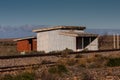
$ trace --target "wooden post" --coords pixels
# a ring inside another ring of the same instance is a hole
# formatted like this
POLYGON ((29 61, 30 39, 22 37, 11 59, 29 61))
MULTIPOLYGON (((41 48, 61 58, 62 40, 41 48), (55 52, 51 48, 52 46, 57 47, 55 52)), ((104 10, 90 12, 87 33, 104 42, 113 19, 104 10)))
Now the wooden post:
POLYGON ((117 34, 117 49, 119 49, 119 34, 117 34))
POLYGON ((91 43, 91 36, 89 39, 89 43, 91 43))
POLYGON ((82 50, 84 47, 84 38, 82 36, 82 50))
POLYGON ((116 43, 115 38, 115 34, 113 34, 113 48, 115 49, 116 48, 116 44, 114 43, 116 43))

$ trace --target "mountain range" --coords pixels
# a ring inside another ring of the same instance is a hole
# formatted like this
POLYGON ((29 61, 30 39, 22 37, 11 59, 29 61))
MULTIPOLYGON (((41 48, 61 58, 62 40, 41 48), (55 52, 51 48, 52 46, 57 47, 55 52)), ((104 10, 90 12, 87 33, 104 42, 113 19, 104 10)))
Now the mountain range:
POLYGON ((15 27, 11 26, 0 26, 0 38, 19 38, 29 36, 35 36, 36 34, 32 32, 32 30, 38 28, 43 27, 47 27, 43 25, 32 26, 34 25, 22 25, 24 26, 19 26, 15 27))
MULTIPOLYGON (((31 31, 34 29, 35 29, 43 27, 50 27, 47 25, 25 25, 23 26, 16 27, 8 26, 0 26, 0 38, 19 38, 29 36, 34 36, 37 34, 31 31)), ((86 29, 85 31, 89 33, 93 33, 101 35, 109 35, 116 34, 120 34, 120 29, 86 29)))

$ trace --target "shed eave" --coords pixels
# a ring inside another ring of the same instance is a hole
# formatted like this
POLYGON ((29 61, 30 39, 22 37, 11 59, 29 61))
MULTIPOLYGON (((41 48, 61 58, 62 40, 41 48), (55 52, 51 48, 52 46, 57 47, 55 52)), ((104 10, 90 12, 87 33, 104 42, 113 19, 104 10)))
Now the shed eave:
POLYGON ((14 39, 14 41, 17 41, 30 39, 36 39, 36 36, 32 36, 34 37, 30 37, 20 38, 14 39))
POLYGON ((80 33, 82 32, 61 32, 58 34, 63 35, 75 37, 98 37, 98 34, 85 33, 84 32, 80 33))
POLYGON ((54 27, 42 28, 33 30, 33 32, 41 32, 46 31, 57 30, 61 29, 66 30, 83 30, 87 28, 83 26, 56 26, 54 27))

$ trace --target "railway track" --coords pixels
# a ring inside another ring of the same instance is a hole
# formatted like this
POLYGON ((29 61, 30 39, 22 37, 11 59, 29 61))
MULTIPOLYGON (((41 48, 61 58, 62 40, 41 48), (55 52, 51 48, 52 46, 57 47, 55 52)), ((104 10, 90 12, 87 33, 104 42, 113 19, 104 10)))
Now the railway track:
POLYGON ((37 64, 24 65, 14 66, 0 67, 0 73, 7 72, 17 71, 20 70, 33 69, 39 68, 41 65, 46 65, 44 66, 50 67, 55 65, 55 62, 48 62, 50 63, 37 64))
MULTIPOLYGON (((36 54, 28 54, 22 55, 18 55, 4 56, 0 56, 0 59, 7 59, 20 58, 33 57, 38 57, 51 56, 57 56, 62 54, 60 53, 53 53, 47 54, 49 53, 44 54, 46 53, 42 54, 38 54, 34 53, 36 54)), ((103 50, 89 51, 85 51, 73 52, 67 53, 71 55, 72 54, 84 54, 87 53, 85 54, 90 53, 98 53, 99 52, 100 53, 105 52, 109 52, 120 51, 120 49, 111 49, 107 50, 103 50)))
MULTIPOLYGON (((5 67, 7 66, 3 67, 0 67, 0 73, 7 72, 15 71, 28 69, 31 68, 36 68, 42 66, 40 65, 45 65, 49 67, 50 66, 54 66, 56 62, 46 62, 38 64, 22 65, 14 66, 9 66, 5 67)), ((5 60, 8 59, 6 60, 10 59, 23 58, 21 59, 25 58, 38 57, 51 56, 57 56, 62 54, 60 53, 53 53, 51 54, 39 54, 25 55, 21 55, 7 56, 0 56, 0 60, 5 60)), ((73 54, 83 54, 92 53, 96 53, 109 52, 120 51, 120 49, 115 49, 113 50, 105 50, 93 51, 89 51, 77 52, 73 52, 69 53, 70 55, 73 54)))

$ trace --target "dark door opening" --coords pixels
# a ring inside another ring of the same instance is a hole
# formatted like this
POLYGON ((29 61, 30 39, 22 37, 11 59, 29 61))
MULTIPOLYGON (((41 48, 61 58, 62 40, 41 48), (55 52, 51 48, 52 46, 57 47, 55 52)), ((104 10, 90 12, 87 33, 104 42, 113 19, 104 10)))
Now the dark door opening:
POLYGON ((33 44, 32 46, 33 42, 32 44, 32 39, 29 39, 29 47, 32 52, 33 48, 33 44))
POLYGON ((82 38, 80 37, 76 37, 76 49, 82 49, 82 38))
POLYGON ((83 45, 84 43, 84 48, 88 46, 91 42, 90 41, 90 37, 84 37, 84 41, 83 45))
POLYGON ((96 39, 96 37, 76 37, 76 49, 83 49, 89 45, 92 41, 96 39))

